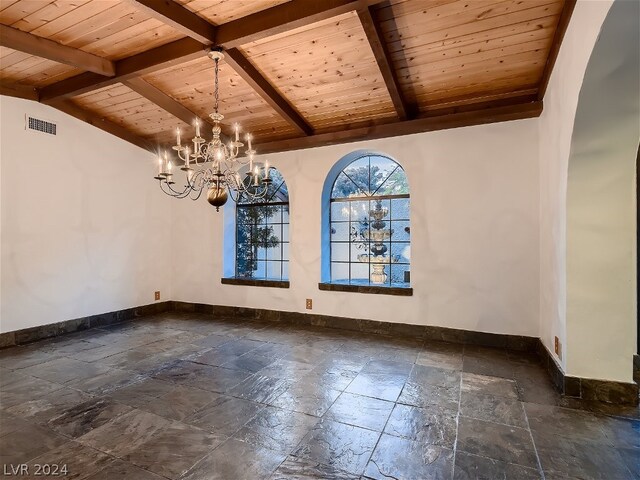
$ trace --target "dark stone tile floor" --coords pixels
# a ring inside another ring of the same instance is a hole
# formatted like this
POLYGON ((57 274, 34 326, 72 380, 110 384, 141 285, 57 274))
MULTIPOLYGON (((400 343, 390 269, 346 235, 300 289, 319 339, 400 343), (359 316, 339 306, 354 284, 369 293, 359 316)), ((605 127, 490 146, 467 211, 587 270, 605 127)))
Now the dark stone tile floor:
POLYGON ((69 474, 57 478, 97 479, 242 479, 596 479, 617 480, 640 479, 640 416, 638 408, 620 407, 559 398, 546 374, 531 355, 497 349, 241 320, 214 320, 206 315, 169 313, 99 329, 93 329, 24 346, 0 350, 0 460, 4 472, 27 463, 33 479, 35 464, 66 464, 69 474))

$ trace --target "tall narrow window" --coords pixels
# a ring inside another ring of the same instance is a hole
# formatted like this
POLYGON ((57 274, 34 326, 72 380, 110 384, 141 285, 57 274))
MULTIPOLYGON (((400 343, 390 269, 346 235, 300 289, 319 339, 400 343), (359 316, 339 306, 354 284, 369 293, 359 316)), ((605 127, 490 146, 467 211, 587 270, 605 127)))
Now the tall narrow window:
POLYGON ((410 287, 410 223, 409 210, 410 202, 408 182, 403 168, 392 159, 379 155, 363 155, 352 162, 338 174, 332 187, 330 199, 330 271, 331 283, 396 287, 410 287))
POLYGON ((272 181, 264 198, 255 200, 243 195, 238 199, 236 210, 236 271, 234 275, 238 278, 264 280, 287 280, 289 273, 288 265, 289 245, 289 198, 286 184, 280 172, 273 167, 269 169, 272 181))

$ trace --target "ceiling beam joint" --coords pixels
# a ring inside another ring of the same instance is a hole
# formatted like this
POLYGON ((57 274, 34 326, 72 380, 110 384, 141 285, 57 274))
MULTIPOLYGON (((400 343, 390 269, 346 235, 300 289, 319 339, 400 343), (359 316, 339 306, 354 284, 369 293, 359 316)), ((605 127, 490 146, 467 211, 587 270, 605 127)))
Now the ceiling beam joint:
POLYGON ((190 38, 184 38, 123 59, 116 62, 116 76, 108 78, 87 72, 42 88, 41 93, 41 102, 46 103, 58 98, 67 98, 116 84, 135 77, 144 75, 175 66, 205 56, 208 50, 201 43, 190 38))
MULTIPOLYGON (((264 100, 298 132, 307 135, 313 134, 313 129, 297 111, 238 49, 232 48, 226 51, 226 62, 239 76, 249 84, 260 97, 264 100)), ((207 46, 214 42, 216 35, 216 27, 210 24, 206 20, 182 6, 172 0, 132 0, 137 5, 143 8, 149 15, 174 27, 195 40, 200 42, 207 46)), ((133 86, 139 88, 145 93, 150 94, 150 101, 158 100, 163 108, 168 107, 181 113, 166 97, 162 92, 149 90, 149 85, 141 84, 134 82, 133 86)))
POLYGON ((376 5, 384 0, 292 0, 287 2, 223 24, 217 27, 216 44, 226 49, 233 48, 298 28, 303 27, 356 10, 364 6, 376 5))
MULTIPOLYGON (((371 5, 379 3, 384 0, 294 0, 215 27, 215 45, 229 49, 256 40, 310 24, 345 13, 356 10, 364 5, 371 5)), ((206 54, 207 50, 203 48, 203 43, 192 38, 183 38, 115 62, 116 75, 106 80, 102 77, 88 72, 58 82, 43 88, 41 92, 41 101, 46 103, 56 98, 68 98, 119 83, 127 79, 148 74, 198 58, 206 54)), ((156 0, 140 0, 153 6, 156 0)))
POLYGON ((130 0, 136 7, 150 16, 170 26, 184 34, 206 45, 210 45, 215 43, 216 31, 216 27, 200 16, 172 0, 130 0))

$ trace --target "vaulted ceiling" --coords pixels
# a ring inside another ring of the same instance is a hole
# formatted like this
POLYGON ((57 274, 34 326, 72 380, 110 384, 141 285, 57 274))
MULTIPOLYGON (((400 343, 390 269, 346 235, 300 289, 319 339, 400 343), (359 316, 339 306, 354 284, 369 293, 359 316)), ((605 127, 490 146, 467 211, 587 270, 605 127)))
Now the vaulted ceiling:
POLYGON ((235 121, 254 134, 259 153, 539 116, 547 82, 576 0, 50 0, 0 0, 0 93, 41 101, 151 151, 172 144, 176 126, 190 136, 195 116, 206 121, 213 108, 213 62, 205 55, 211 46, 223 46, 226 55, 220 70, 220 108, 228 125, 235 121))

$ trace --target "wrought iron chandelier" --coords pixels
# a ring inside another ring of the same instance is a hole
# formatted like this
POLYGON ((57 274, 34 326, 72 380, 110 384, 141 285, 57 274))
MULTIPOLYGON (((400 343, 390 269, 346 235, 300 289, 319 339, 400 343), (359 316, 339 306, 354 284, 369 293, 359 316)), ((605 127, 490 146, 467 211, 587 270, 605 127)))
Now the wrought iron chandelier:
POLYGON ((239 157, 240 151, 244 144, 240 140, 240 126, 236 122, 233 126, 235 140, 223 141, 221 123, 224 117, 219 111, 219 62, 225 57, 220 49, 214 49, 207 54, 215 62, 214 105, 214 112, 209 115, 214 124, 212 128, 212 139, 208 142, 200 134, 200 119, 195 119, 195 137, 191 140, 193 148, 181 145, 181 133, 179 127, 176 132, 176 145, 171 148, 176 151, 178 159, 184 164, 179 169, 185 173, 183 187, 177 187, 173 172, 174 166, 166 152, 158 157, 158 174, 154 178, 159 181, 160 188, 166 194, 179 199, 186 198, 197 200, 206 188, 208 202, 216 207, 216 211, 225 204, 229 196, 236 202, 241 196, 246 199, 259 199, 264 198, 272 181, 270 177, 268 161, 261 165, 255 161, 256 151, 252 148, 252 136, 247 132, 245 138, 247 145, 244 157, 239 157), (242 171, 246 171, 243 176, 242 171))

